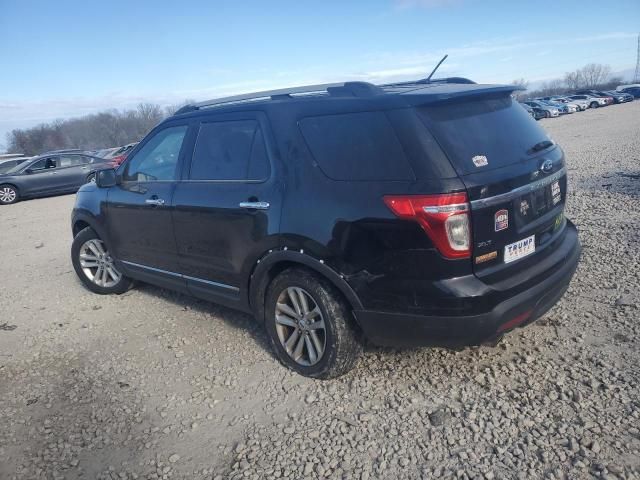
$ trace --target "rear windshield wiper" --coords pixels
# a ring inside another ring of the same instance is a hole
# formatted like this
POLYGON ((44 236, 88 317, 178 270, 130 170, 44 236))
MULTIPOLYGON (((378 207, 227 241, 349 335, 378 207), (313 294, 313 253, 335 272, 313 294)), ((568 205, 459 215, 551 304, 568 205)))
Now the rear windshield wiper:
POLYGON ((546 149, 556 144, 552 141, 548 140, 544 140, 544 141, 539 142, 532 147, 527 151, 528 154, 532 154, 546 149))

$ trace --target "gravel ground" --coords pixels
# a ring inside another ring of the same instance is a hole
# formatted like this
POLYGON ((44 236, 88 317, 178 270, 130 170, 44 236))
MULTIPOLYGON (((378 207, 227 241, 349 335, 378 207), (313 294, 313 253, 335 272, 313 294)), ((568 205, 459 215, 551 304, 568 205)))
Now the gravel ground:
POLYGON ((640 102, 633 102, 541 122, 567 154, 571 186, 567 215, 578 225, 585 252, 578 273, 563 300, 536 324, 510 334, 498 345, 455 352, 439 349, 400 351, 370 347, 356 369, 344 378, 325 382, 305 379, 282 368, 270 353, 265 335, 246 315, 143 284, 121 296, 104 297, 91 294, 77 281, 69 260, 71 196, 34 200, 0 208, 0 279, 0 301, 0 479, 250 478, 350 478, 360 479, 469 478, 640 478, 640 331, 639 326, 640 244, 640 102))

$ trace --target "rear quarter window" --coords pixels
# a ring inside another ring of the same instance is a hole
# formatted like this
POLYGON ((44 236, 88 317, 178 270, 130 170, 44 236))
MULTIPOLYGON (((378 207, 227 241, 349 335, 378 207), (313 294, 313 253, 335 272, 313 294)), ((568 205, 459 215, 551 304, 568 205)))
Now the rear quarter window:
POLYGON ((333 180, 344 181, 407 181, 414 180, 414 174, 392 125, 384 112, 359 112, 353 113, 308 117, 300 120, 299 125, 304 138, 316 162, 325 175, 333 180))

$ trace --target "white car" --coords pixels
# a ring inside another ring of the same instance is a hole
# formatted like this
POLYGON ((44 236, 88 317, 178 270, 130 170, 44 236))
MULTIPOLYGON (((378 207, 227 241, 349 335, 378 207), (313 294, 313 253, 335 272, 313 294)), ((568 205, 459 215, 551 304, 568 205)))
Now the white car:
POLYGON ((596 108, 606 106, 607 102, 606 98, 600 97, 595 97, 588 95, 581 94, 583 95, 571 95, 566 98, 572 101, 586 101, 590 108, 596 108))
POLYGON ((551 101, 565 104, 570 107, 575 106, 576 111, 583 111, 589 108, 589 103, 585 100, 575 100, 564 97, 553 97, 551 101))
POLYGON ((545 118, 556 117, 560 116, 560 111, 558 108, 548 104, 542 101, 536 100, 531 100, 533 101, 528 101, 522 102, 531 107, 536 108, 545 111, 545 118))

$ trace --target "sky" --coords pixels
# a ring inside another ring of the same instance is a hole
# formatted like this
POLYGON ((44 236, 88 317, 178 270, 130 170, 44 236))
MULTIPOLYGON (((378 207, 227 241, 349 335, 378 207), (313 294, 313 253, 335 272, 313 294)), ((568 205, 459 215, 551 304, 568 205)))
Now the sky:
POLYGON ((479 82, 508 83, 520 77, 532 83, 557 78, 590 62, 607 64, 630 79, 634 72, 640 20, 640 0, 610 0, 605 3, 585 0, 521 1, 475 0, 401 0, 319 1, 114 0, 0 0, 0 152, 5 144, 6 132, 58 119, 81 116, 103 110, 131 108, 142 101, 167 105, 180 103, 186 99, 202 100, 239 93, 291 86, 349 80, 381 82, 424 78, 445 53, 450 56, 438 71, 441 76, 465 76, 479 82))

